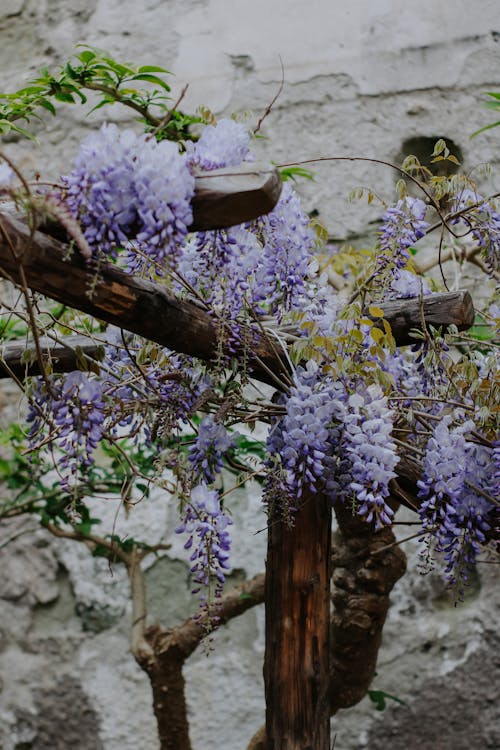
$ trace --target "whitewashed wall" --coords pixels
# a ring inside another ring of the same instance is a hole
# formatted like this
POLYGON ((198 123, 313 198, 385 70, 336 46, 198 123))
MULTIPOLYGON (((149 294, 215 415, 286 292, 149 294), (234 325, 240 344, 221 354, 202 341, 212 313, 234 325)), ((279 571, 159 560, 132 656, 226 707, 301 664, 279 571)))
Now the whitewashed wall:
MULTIPOLYGON (((189 82, 185 108, 207 105, 218 114, 236 112, 255 124, 279 88, 284 66, 284 88, 261 130, 268 139, 257 144, 263 157, 279 163, 330 155, 360 155, 395 160, 408 137, 450 137, 461 149, 468 169, 483 161, 498 162, 498 131, 490 131, 470 141, 469 134, 488 121, 489 114, 480 105, 482 91, 500 87, 500 13, 495 0, 405 3, 387 0, 340 2, 336 0, 245 0, 0 0, 0 89, 13 90, 41 65, 65 61, 78 41, 100 46, 121 59, 163 65, 177 74, 174 95, 189 82)), ((129 655, 126 583, 119 571, 100 567, 75 545, 56 545, 40 533, 23 536, 0 552, 0 748, 9 749, 127 750, 157 747, 148 683, 129 655)), ((336 750, 425 747, 440 750, 500 748, 500 718, 494 700, 497 593, 494 588, 494 566, 483 566, 463 606, 451 607, 438 576, 409 575, 397 586, 375 685, 408 702, 379 716, 366 701, 335 719, 336 750)), ((263 719, 261 668, 263 611, 251 611, 219 634, 213 654, 195 656, 186 668, 194 749, 242 748, 263 719)), ((299 186, 308 210, 317 209, 334 237, 361 241, 378 215, 375 209, 346 203, 346 196, 354 185, 370 185, 390 199, 396 177, 390 170, 361 164, 327 164, 316 168, 316 181, 299 186)), ((37 126, 41 147, 10 140, 4 148, 28 172, 54 176, 67 168, 81 138, 98 118, 82 119, 83 111, 72 107, 62 118, 37 126)), ((190 612, 186 566, 176 545, 168 556, 148 571, 152 615, 168 626, 190 612)), ((263 566, 265 536, 252 534, 264 524, 257 497, 242 493, 236 534, 237 568, 251 575, 263 566)), ((174 523, 166 498, 139 507, 128 524, 171 530, 174 523)), ((15 414, 15 395, 3 394, 4 420, 15 414)), ((488 188, 499 190, 499 175, 491 177, 488 188)), ((112 109, 107 116, 122 120, 124 114, 112 109)))

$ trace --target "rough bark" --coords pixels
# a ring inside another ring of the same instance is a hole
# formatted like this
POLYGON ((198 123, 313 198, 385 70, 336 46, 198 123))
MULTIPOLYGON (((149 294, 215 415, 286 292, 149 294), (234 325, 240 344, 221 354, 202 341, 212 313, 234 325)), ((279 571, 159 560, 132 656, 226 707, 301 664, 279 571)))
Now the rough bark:
MULTIPOLYGON (((389 596, 395 584, 406 571, 406 557, 396 542, 392 530, 387 528, 377 532, 340 505, 335 509, 339 526, 333 537, 331 560, 333 588, 330 628, 328 695, 328 714, 333 715, 341 708, 347 708, 357 704, 367 693, 375 672, 377 658, 382 638, 382 631, 390 604, 389 596)), ((269 750, 275 746, 267 743, 266 725, 258 730, 249 743, 247 750, 269 750)), ((296 527, 299 540, 303 540, 302 525, 296 527)), ((311 745, 315 749, 321 746, 311 745)))
POLYGON ((406 556, 396 542, 391 528, 385 528, 376 532, 347 509, 339 506, 336 510, 339 529, 334 538, 332 560, 334 568, 332 601, 330 669, 330 707, 332 715, 339 709, 355 705, 364 697, 373 678, 382 637, 382 631, 390 604, 389 595, 395 584, 406 570, 406 556))
POLYGON ((292 528, 278 518, 269 518, 267 563, 266 567, 266 644, 264 670, 266 701, 266 750, 329 750, 330 745, 328 688, 329 682, 328 666, 330 605, 329 599, 330 569, 331 503, 323 496, 310 493, 302 498, 302 506, 297 510, 292 528))
MULTIPOLYGON (((422 323, 424 319, 426 327, 431 326, 446 329, 451 325, 456 325, 459 331, 472 327, 474 320, 474 308, 472 299, 469 293, 464 291, 457 291, 444 294, 431 294, 421 298, 400 299, 385 301, 378 306, 384 310, 384 318, 390 323, 392 334, 398 346, 416 343, 418 339, 410 334, 415 331, 422 331, 422 323)), ((376 324, 381 327, 381 323, 376 324)))
POLYGON ((185 682, 183 674, 183 667, 185 660, 183 654, 173 647, 166 650, 159 649, 158 644, 159 640, 163 640, 164 633, 158 626, 146 630, 146 639, 152 650, 153 654, 150 658, 140 656, 136 658, 140 666, 148 675, 151 685, 153 696, 153 708, 156 719, 161 750, 191 750, 191 744, 189 736, 189 726, 185 693, 185 682))
MULTIPOLYGON (((133 608, 132 623, 132 651, 137 662, 149 677, 153 695, 153 707, 157 723, 161 750, 191 750, 183 668, 184 663, 203 639, 205 633, 196 620, 192 617, 177 627, 170 629, 165 629, 157 625, 145 628, 146 610, 142 573, 139 566, 133 564, 128 567, 131 586, 133 608)), ((264 574, 259 574, 235 587, 226 594, 213 613, 217 615, 221 624, 244 613, 248 609, 262 602, 264 598, 264 574)))

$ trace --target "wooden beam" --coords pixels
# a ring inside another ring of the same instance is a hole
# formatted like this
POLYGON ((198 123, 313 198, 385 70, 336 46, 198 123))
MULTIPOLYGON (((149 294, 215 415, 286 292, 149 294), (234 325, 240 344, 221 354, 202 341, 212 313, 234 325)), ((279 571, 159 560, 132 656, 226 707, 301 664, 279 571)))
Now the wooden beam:
POLYGON ((330 623, 331 533, 332 506, 330 501, 322 495, 309 492, 302 497, 291 528, 276 514, 269 517, 265 594, 266 626, 266 640, 264 670, 266 701, 266 750, 330 750, 330 692, 329 657, 330 623))
MULTIPOLYGON (((132 276, 111 265, 103 265, 98 272, 87 265, 76 252, 68 259, 66 245, 53 237, 38 231, 32 235, 25 223, 10 215, 0 213, 0 274, 19 285, 25 279, 29 288, 55 300, 174 350, 208 360, 217 355, 217 338, 216 321, 208 311, 191 301, 179 298, 159 285, 132 276)), ((421 329, 422 319, 435 326, 455 325, 460 329, 471 327, 474 317, 473 303, 467 291, 425 296, 421 299, 393 300, 380 305, 392 329, 398 345, 414 342, 408 333, 414 329, 421 329)), ((285 356, 280 358, 277 343, 256 332, 248 354, 253 377, 276 386, 287 370, 285 356)), ((75 369, 77 357, 72 360, 71 351, 83 343, 70 337, 52 351, 54 345, 46 341, 43 346, 48 356, 59 362, 61 371, 75 369)), ((16 342, 4 345, 3 358, 16 375, 22 378, 27 370, 16 342)), ((84 346, 86 356, 95 357, 96 345, 87 342, 84 346)), ((33 362, 28 373, 37 374, 37 364, 33 362)))
POLYGON ((279 200, 282 184, 279 172, 273 167, 255 163, 197 174, 195 182, 195 195, 192 202, 193 214, 193 222, 189 229, 195 231, 225 228, 252 220, 271 211, 279 200))
MULTIPOLYGON (((466 290, 446 293, 430 294, 420 298, 397 299, 385 301, 379 306, 383 309, 385 319, 390 323, 392 332, 398 346, 416 343, 419 339, 411 335, 415 330, 422 331, 422 320, 425 320, 425 325, 446 330, 451 325, 456 325, 459 330, 465 330, 473 325, 475 313, 472 298, 466 290)), ((381 328, 381 323, 376 324, 381 328)))
MULTIPOLYGON (((134 277, 111 265, 102 266, 98 272, 87 265, 77 253, 67 260, 67 246, 54 238, 37 231, 31 236, 29 229, 23 222, 9 215, 0 213, 0 275, 21 286, 24 280, 29 288, 67 305, 176 351, 192 355, 208 361, 217 355, 217 331, 216 320, 207 310, 191 301, 181 299, 159 285, 134 277)), ((282 373, 284 367, 276 353, 276 345, 257 333, 249 351, 250 368, 255 377, 277 385, 272 373, 282 373)))

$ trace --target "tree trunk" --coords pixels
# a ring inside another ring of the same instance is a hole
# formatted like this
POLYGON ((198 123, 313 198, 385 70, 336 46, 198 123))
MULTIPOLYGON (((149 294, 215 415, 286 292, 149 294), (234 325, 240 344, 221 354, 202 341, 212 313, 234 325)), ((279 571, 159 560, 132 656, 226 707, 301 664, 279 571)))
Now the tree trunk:
POLYGON ((145 634, 145 640, 150 649, 134 653, 136 660, 143 670, 148 674, 153 694, 153 708, 156 720, 160 745, 160 750, 192 750, 189 734, 189 727, 185 695, 185 682, 182 670, 185 662, 185 655, 174 645, 166 650, 163 646, 166 634, 157 625, 148 629, 145 634))
POLYGON ((303 498, 303 504, 296 514, 293 528, 288 527, 281 519, 269 518, 269 535, 266 574, 266 645, 264 671, 266 702, 266 750, 330 750, 329 667, 329 640, 331 505, 322 495, 310 493, 303 498))

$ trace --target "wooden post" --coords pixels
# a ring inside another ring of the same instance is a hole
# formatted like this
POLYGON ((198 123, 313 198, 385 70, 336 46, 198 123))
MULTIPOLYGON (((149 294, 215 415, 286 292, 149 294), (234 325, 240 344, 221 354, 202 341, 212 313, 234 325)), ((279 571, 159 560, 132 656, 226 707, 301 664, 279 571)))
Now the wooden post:
POLYGON ((266 702, 266 750, 330 750, 329 663, 330 587, 331 503, 322 495, 309 493, 296 513, 293 528, 288 527, 282 520, 270 518, 269 522, 265 601, 266 619, 266 641, 264 671, 266 702))

